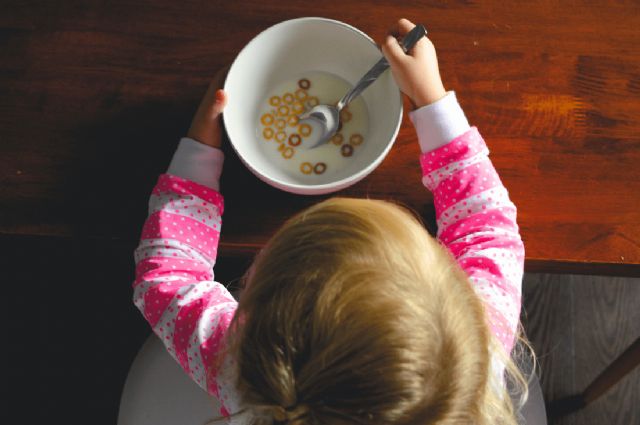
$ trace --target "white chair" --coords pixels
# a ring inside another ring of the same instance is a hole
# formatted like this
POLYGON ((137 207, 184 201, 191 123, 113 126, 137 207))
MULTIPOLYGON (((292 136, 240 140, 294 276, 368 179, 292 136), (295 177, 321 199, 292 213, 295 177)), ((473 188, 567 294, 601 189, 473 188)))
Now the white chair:
POLYGON ((169 354, 162 343, 155 334, 151 334, 138 353, 131 367, 125 383, 120 403, 118 418, 118 425, 203 425, 209 420, 218 416, 220 405, 214 396, 210 396, 188 377, 178 364, 169 354))

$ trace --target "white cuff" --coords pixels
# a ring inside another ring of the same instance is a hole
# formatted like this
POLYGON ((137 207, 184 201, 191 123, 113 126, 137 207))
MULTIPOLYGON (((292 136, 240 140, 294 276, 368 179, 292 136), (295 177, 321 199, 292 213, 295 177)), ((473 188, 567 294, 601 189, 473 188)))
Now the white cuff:
POLYGON ((409 112, 409 116, 416 130, 420 146, 422 152, 428 152, 446 144, 470 129, 470 126, 464 113, 458 102, 454 92, 450 91, 441 99, 431 104, 422 107, 413 111, 409 112))
POLYGON ((219 181, 222 170, 224 155, 220 149, 212 147, 196 141, 194 139, 183 137, 180 141, 179 145, 172 159, 167 172, 174 175, 193 181, 219 191, 219 181))

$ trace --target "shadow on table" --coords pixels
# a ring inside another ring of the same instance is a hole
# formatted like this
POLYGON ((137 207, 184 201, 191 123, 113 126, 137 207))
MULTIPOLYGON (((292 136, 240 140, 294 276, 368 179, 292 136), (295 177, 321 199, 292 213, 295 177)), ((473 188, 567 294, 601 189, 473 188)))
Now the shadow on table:
MULTIPOLYGON (((195 107, 192 103, 155 102, 125 109, 103 121, 89 123, 76 131, 79 149, 73 153, 77 159, 66 173, 66 199, 64 204, 69 206, 70 221, 74 226, 74 234, 82 236, 137 239, 147 214, 149 196, 158 176, 165 172, 181 137, 186 135, 195 107)), ((259 181, 241 164, 226 140, 224 150, 226 155, 224 176, 222 180, 223 188, 226 193, 242 193, 237 196, 226 197, 227 211, 236 203, 240 207, 244 206, 242 196, 250 198, 252 202, 262 199, 271 202, 283 198, 283 194, 259 181)), ((284 194, 287 198, 292 195, 284 194)))

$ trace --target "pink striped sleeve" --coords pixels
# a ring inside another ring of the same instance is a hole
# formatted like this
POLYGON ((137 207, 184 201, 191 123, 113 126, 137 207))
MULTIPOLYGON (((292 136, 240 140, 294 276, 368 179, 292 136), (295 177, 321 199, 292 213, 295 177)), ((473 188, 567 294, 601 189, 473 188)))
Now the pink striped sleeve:
POLYGON ((420 159, 423 172, 423 184, 433 192, 439 241, 446 246, 469 276, 475 290, 485 302, 490 328, 508 353, 513 347, 521 306, 521 288, 524 269, 524 247, 516 220, 516 209, 489 158, 489 151, 477 128, 472 127, 469 131, 433 151, 423 153, 420 159))
MULTIPOLYGON (((213 366, 222 347, 230 323, 236 310, 237 303, 224 286, 214 280, 213 268, 216 258, 223 207, 223 198, 218 192, 200 184, 170 174, 162 174, 153 190, 149 205, 149 215, 143 227, 140 243, 135 252, 136 274, 134 284, 134 302, 165 345, 169 352, 196 383, 211 394, 220 397, 220 388, 216 379, 219 374, 213 366)), ((227 410, 224 403, 222 413, 226 414, 227 410)))

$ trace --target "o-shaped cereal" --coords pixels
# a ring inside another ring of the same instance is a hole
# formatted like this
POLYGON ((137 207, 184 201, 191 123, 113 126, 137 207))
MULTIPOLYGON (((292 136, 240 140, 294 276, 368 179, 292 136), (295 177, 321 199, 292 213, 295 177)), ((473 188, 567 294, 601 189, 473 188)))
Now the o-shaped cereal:
POLYGON ((292 109, 293 113, 297 114, 301 114, 304 110, 304 105, 300 102, 295 102, 294 104, 293 102, 292 109))
POLYGON ((303 89, 309 89, 311 84, 309 80, 305 78, 302 79, 298 81, 298 86, 303 89))
POLYGON ((351 145, 347 144, 343 144, 341 148, 341 153, 344 157, 348 157, 352 156, 354 148, 351 145))
POLYGON ((310 125, 305 123, 302 124, 301 123, 298 129, 299 133, 304 137, 306 137, 310 135, 312 131, 312 129, 310 125))
POLYGON ((313 167, 311 163, 307 162, 303 162, 300 166, 300 171, 304 174, 311 174, 313 170, 313 167))
POLYGON ((271 114, 267 113, 266 113, 262 115, 261 119, 261 123, 266 126, 273 124, 274 118, 271 114))
POLYGON ((298 134, 291 134, 288 139, 288 141, 289 145, 293 146, 297 146, 301 144, 302 139, 301 138, 298 134))
POLYGON ((352 116, 351 112, 345 109, 344 109, 340 111, 340 116, 341 120, 345 122, 349 122, 351 120, 352 116))
POLYGON ((286 123, 285 119, 281 118, 276 120, 275 125, 276 128, 281 130, 285 128, 286 127, 286 123))
POLYGON ((281 102, 281 100, 279 96, 272 96, 269 100, 270 105, 274 106, 278 106, 281 102))
POLYGON ((285 141, 286 139, 286 133, 283 131, 279 131, 275 133, 275 139, 279 142, 281 143, 285 141))
POLYGON ((361 134, 357 133, 356 133, 350 136, 350 138, 349 143, 354 146, 358 146, 358 145, 362 144, 363 140, 363 136, 361 134))
POLYGON ((283 99, 285 103, 290 104, 295 100, 294 95, 288 92, 284 94, 282 98, 283 99))
POLYGON ((307 99, 308 95, 307 91, 301 88, 299 89, 297 89, 295 93, 295 96, 298 100, 303 101, 306 99, 307 99))
POLYGON ((325 172, 327 167, 325 163, 321 162, 317 162, 319 163, 316 163, 313 169, 314 173, 317 174, 322 174, 325 172))
POLYGON ((286 105, 282 105, 278 107, 278 115, 281 116, 288 116, 289 114, 289 107, 286 105))
POLYGON ((343 140, 343 136, 341 133, 337 133, 330 139, 332 143, 338 146, 342 145, 343 140))
POLYGON ((295 153, 294 149, 290 147, 286 147, 282 152, 282 156, 286 159, 290 159, 294 154, 295 153))
POLYGON ((274 131, 272 128, 268 127, 265 127, 263 131, 263 136, 268 140, 272 139, 274 135, 274 131))
POLYGON ((290 115, 287 120, 288 124, 292 127, 296 126, 299 122, 299 119, 297 115, 290 115))
POLYGON ((315 96, 309 96, 307 99, 307 103, 310 107, 317 106, 319 103, 319 99, 315 96))

